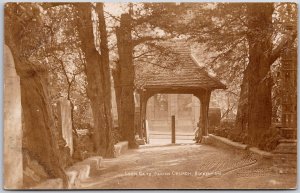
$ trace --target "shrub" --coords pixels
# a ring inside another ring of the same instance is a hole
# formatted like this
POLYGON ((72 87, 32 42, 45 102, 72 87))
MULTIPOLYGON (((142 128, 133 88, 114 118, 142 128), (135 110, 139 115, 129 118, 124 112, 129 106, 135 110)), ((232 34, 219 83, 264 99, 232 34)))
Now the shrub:
POLYGON ((279 143, 279 140, 283 138, 281 137, 280 133, 279 128, 273 127, 272 127, 262 136, 261 140, 258 145, 258 148, 267 151, 271 151, 275 149, 279 143))

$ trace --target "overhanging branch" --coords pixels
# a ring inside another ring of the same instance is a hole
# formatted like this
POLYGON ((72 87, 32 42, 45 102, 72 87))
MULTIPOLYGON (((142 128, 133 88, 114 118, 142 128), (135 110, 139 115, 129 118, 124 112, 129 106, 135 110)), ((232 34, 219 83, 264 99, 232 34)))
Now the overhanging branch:
POLYGON ((271 55, 270 58, 269 65, 271 65, 279 58, 281 53, 284 48, 289 42, 290 39, 293 43, 297 36, 297 33, 294 33, 290 35, 287 35, 284 37, 283 38, 277 47, 273 50, 271 55))
POLYGON ((149 41, 164 40, 165 38, 158 37, 148 36, 143 36, 145 37, 141 37, 135 40, 133 40, 133 46, 136 46, 145 42, 149 41))

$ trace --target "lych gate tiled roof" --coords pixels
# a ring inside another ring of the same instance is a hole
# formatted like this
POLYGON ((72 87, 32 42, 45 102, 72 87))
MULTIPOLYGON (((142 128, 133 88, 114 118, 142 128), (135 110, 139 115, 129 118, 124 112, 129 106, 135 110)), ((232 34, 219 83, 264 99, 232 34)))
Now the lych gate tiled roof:
POLYGON ((172 70, 164 69, 160 70, 159 73, 153 73, 148 71, 138 77, 143 77, 143 81, 137 81, 137 87, 146 89, 149 88, 190 88, 195 89, 199 88, 210 89, 224 89, 227 87, 223 84, 215 77, 210 76, 206 71, 205 68, 200 66, 196 60, 191 54, 190 47, 185 43, 181 41, 180 42, 176 41, 177 42, 171 41, 173 42, 162 43, 163 46, 168 48, 178 57, 176 70, 172 70))

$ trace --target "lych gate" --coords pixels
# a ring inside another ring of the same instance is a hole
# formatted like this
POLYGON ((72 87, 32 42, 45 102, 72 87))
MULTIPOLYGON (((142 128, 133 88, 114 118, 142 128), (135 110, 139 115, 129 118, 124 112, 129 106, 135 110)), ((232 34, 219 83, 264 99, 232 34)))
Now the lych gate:
POLYGON ((200 66, 200 65, 191 53, 190 48, 191 47, 180 41, 178 42, 172 42, 164 43, 164 46, 170 49, 173 53, 177 55, 178 60, 176 60, 176 70, 166 69, 162 70, 158 73, 151 73, 151 71, 139 76, 144 78, 143 79, 142 83, 137 83, 137 91, 140 96, 140 125, 139 134, 140 138, 146 137, 146 126, 145 122, 146 118, 146 114, 147 102, 149 98, 156 94, 192 94, 200 100, 200 118, 199 122, 203 137, 204 136, 208 135, 208 114, 211 92, 216 89, 226 89, 226 86, 217 79, 209 75, 204 68, 200 66))

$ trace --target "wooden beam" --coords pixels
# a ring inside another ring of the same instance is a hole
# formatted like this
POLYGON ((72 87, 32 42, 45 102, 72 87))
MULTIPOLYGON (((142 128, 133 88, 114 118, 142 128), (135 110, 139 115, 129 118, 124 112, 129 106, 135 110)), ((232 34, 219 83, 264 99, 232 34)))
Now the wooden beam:
POLYGON ((176 142, 175 135, 176 137, 175 130, 175 115, 172 115, 172 121, 171 125, 172 133, 172 144, 175 144, 176 142))
POLYGON ((208 116, 209 104, 210 100, 211 92, 212 91, 208 90, 204 92, 199 95, 201 105, 200 108, 200 125, 202 132, 202 136, 207 136, 208 134, 208 116))
POLYGON ((206 91, 205 89, 199 88, 195 88, 197 89, 193 88, 192 89, 190 88, 182 88, 178 89, 166 88, 148 88, 143 92, 147 91, 147 93, 152 94, 152 95, 160 93, 163 94, 192 94, 197 95, 200 91, 201 93, 206 91))
POLYGON ((140 91, 140 121, 139 136, 141 139, 145 138, 147 143, 148 140, 147 138, 146 127, 146 116, 147 102, 148 100, 152 95, 146 91, 140 91))

